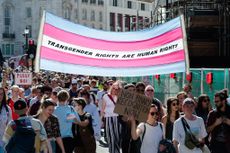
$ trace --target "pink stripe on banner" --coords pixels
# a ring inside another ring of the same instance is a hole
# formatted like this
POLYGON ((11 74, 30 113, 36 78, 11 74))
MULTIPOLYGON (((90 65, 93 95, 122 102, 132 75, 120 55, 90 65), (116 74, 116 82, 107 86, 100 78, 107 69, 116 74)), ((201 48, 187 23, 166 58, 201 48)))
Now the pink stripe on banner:
POLYGON ((182 50, 165 55, 149 58, 130 60, 117 60, 99 59, 89 58, 62 52, 61 52, 45 47, 41 46, 41 53, 40 58, 42 59, 46 59, 59 62, 75 64, 89 66, 109 67, 119 68, 130 67, 136 67, 151 66, 164 64, 168 64, 181 61, 184 61, 185 57, 184 56, 184 50, 182 50))
POLYGON ((119 42, 107 41, 86 37, 82 36, 68 32, 64 31, 46 23, 44 26, 44 34, 55 39, 68 43, 79 46, 88 48, 104 50, 119 51, 125 51, 123 50, 130 51, 137 50, 148 49, 166 44, 175 40, 182 38, 182 32, 181 28, 178 28, 173 30, 154 38, 142 41, 130 42, 119 42))

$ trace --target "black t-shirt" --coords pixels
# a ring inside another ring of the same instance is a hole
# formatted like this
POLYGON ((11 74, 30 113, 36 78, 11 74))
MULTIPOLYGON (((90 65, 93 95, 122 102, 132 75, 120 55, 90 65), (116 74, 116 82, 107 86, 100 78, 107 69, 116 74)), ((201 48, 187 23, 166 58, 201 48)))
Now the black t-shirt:
POLYGON ((75 143, 78 147, 79 146, 83 145, 82 139, 85 139, 80 135, 83 135, 83 137, 88 137, 93 136, 94 138, 94 132, 92 124, 92 116, 88 113, 85 112, 83 115, 78 114, 80 118, 81 121, 89 120, 89 124, 85 127, 82 127, 73 123, 72 130, 74 138, 75 143), (85 133, 82 133, 83 132, 85 133))
MULTIPOLYGON (((214 128, 211 132, 211 142, 219 142, 226 143, 227 146, 230 146, 230 126, 224 123, 223 123, 219 125, 214 128)), ((216 110, 211 111, 209 114, 209 116, 207 122, 207 126, 210 126, 214 124, 216 120, 216 119, 221 117, 230 119, 230 106, 228 105, 226 105, 226 109, 225 112, 221 112, 216 110)))

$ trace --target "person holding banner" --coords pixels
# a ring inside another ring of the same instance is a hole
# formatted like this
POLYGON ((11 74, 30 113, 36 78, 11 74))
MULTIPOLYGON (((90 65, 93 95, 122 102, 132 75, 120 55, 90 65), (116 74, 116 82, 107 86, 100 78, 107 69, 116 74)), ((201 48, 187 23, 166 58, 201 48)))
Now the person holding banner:
POLYGON ((122 87, 119 81, 117 81, 111 86, 108 92, 108 94, 105 94, 102 99, 102 117, 105 117, 106 127, 106 132, 109 148, 109 153, 120 153, 121 141, 121 124, 120 124, 118 116, 120 116, 116 113, 114 113, 114 109, 117 101, 118 96, 117 98, 119 92, 122 87))

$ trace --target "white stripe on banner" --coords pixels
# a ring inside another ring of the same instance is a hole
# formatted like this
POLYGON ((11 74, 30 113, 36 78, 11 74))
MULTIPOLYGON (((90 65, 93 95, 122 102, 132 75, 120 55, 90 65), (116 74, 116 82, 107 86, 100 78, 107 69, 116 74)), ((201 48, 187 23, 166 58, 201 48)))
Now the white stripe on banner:
POLYGON ((99 50, 88 48, 83 47, 64 42, 58 40, 45 35, 44 34, 43 39, 42 46, 61 52, 63 52, 84 57, 99 59, 128 60, 140 59, 149 58, 160 56, 172 53, 183 49, 183 40, 181 39, 171 42, 162 46, 144 50, 124 51, 117 51, 99 50))
POLYGON ((178 62, 170 64, 161 65, 148 67, 126 68, 115 68, 117 69, 111 68, 95 67, 80 65, 70 64, 42 59, 41 60, 41 69, 42 69, 59 72, 75 74, 87 75, 102 76, 119 76, 123 77, 128 76, 132 77, 133 76, 145 76, 159 74, 167 74, 171 73, 184 72, 185 70, 185 65, 184 61, 182 62, 178 62))

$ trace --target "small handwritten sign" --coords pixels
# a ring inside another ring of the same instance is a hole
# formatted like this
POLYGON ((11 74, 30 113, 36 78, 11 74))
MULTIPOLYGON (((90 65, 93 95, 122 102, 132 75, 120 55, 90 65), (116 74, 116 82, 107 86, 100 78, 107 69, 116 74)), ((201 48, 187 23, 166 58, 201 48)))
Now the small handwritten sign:
POLYGON ((133 92, 128 91, 123 89, 120 93, 115 107, 114 112, 119 114, 121 115, 128 116, 132 114, 136 120, 141 121, 139 122, 144 122, 148 119, 147 118, 152 101, 151 99, 143 95, 133 92))
POLYGON ((15 84, 18 85, 31 85, 32 83, 32 73, 28 72, 29 73, 22 72, 24 73, 16 73, 15 76, 15 84))

